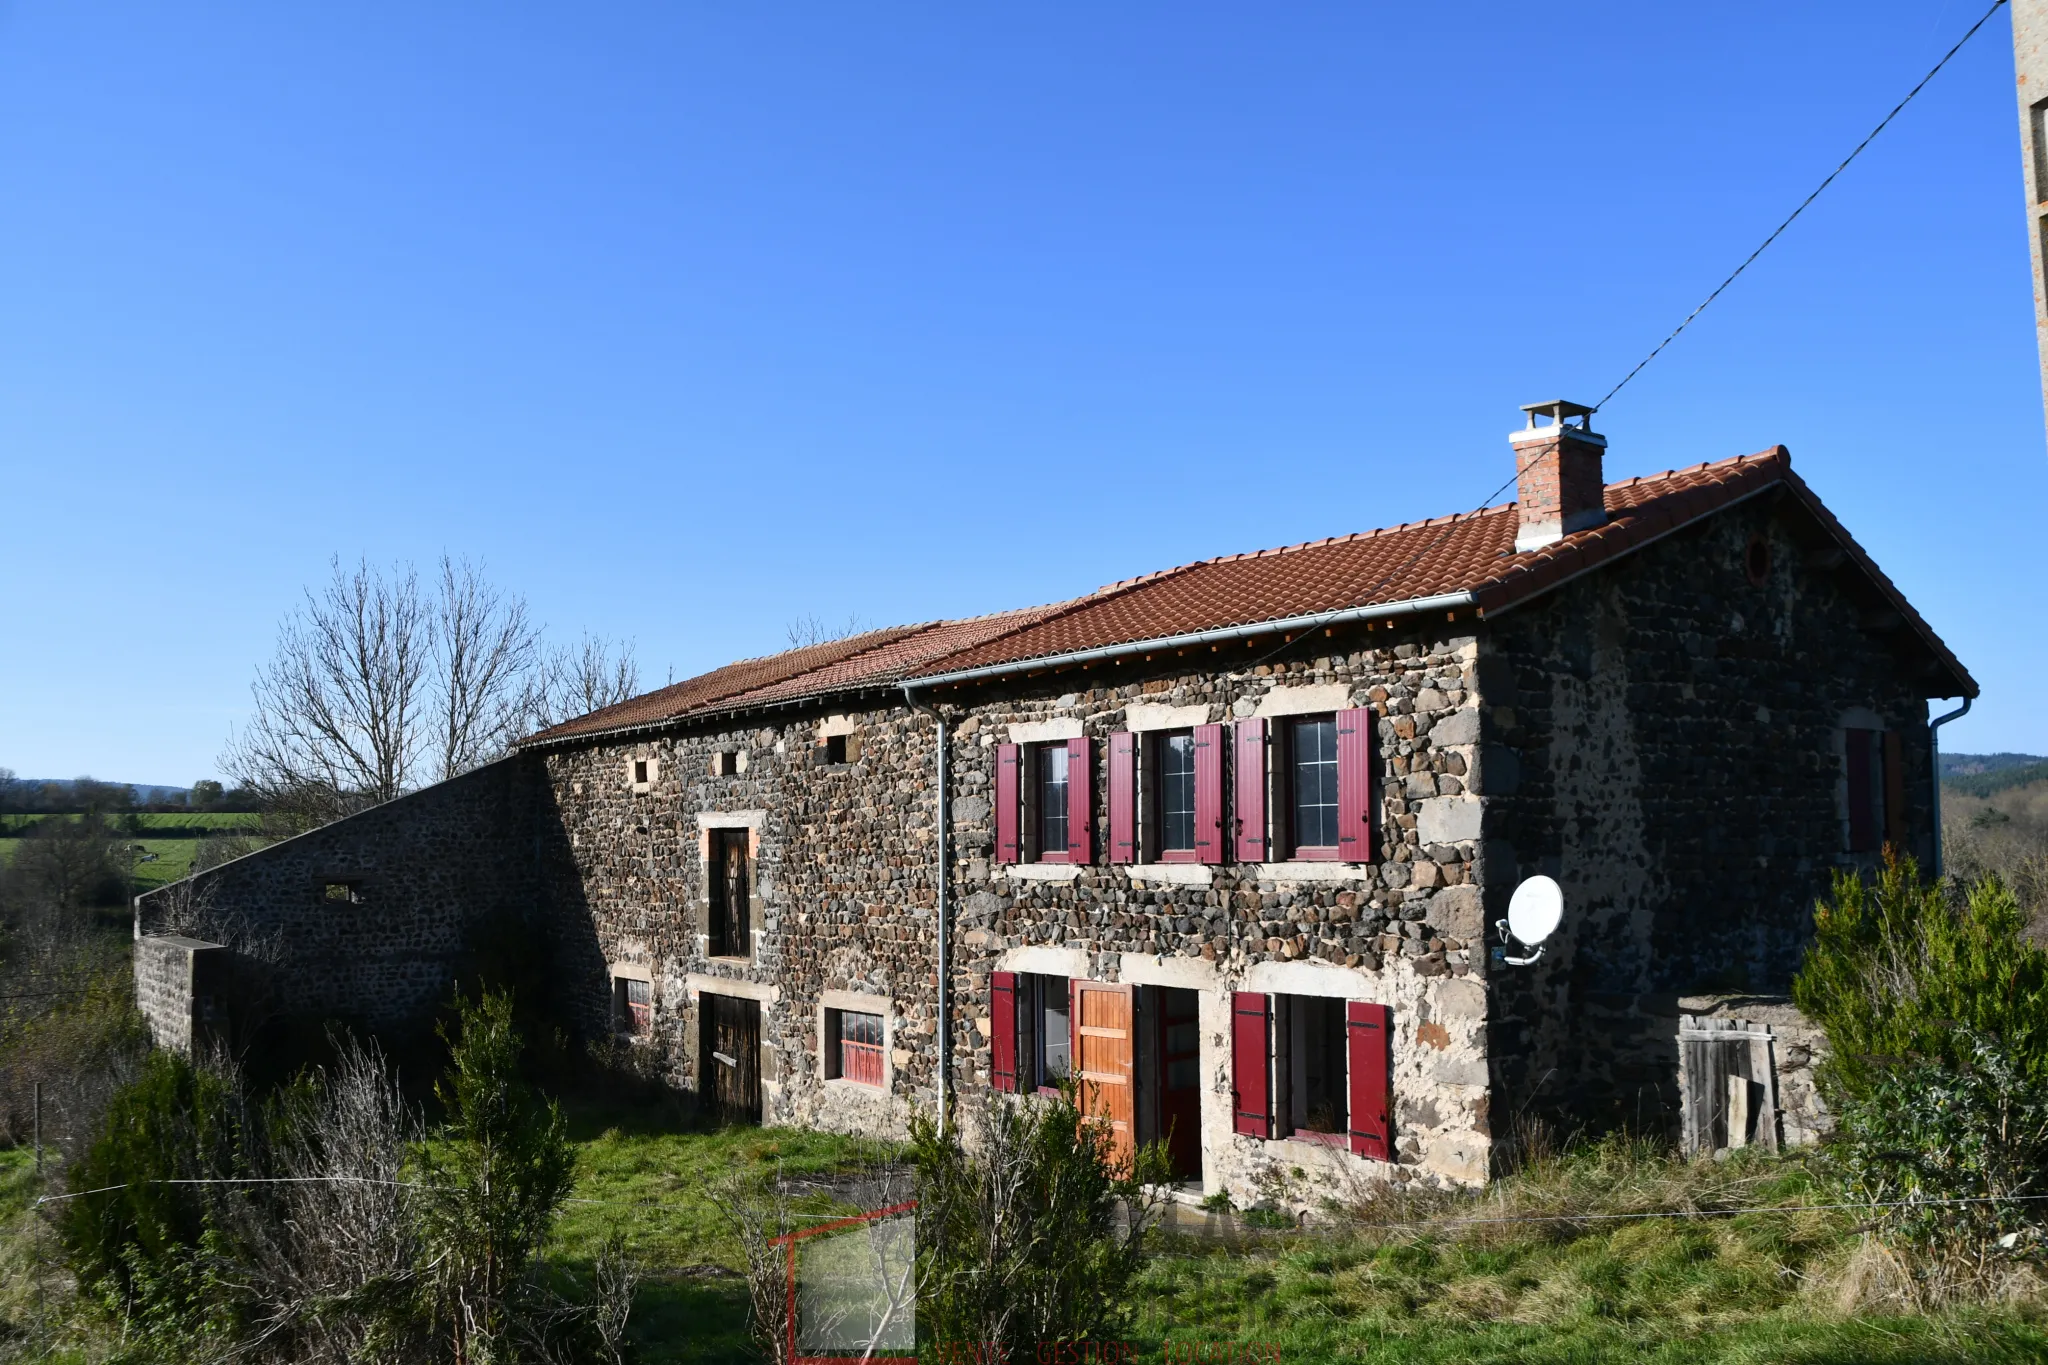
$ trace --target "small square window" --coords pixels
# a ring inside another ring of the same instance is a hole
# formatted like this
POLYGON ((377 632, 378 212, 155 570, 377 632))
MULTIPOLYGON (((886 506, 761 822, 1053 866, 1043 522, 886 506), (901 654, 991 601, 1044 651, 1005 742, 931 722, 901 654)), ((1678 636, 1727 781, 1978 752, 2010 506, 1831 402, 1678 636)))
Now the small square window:
POLYGON ((710 761, 710 774, 715 777, 735 776, 741 770, 739 761, 740 755, 735 751, 722 751, 712 755, 710 761))
POLYGON ((626 775, 630 786, 635 793, 648 793, 660 779, 660 760, 655 757, 634 757, 627 760, 626 775))
POLYGON ((633 782, 643 785, 648 782, 648 770, 649 766, 646 760, 642 759, 633 761, 633 782))
POLYGON ((840 1079, 877 1087, 884 1086, 884 1022, 881 1014, 829 1009, 826 1013, 826 1066, 828 1079, 840 1079))
POLYGON ((850 734, 837 734, 822 737, 814 752, 813 762, 820 766, 838 766, 858 761, 861 753, 860 737, 850 734))
POLYGON ((353 881, 329 881, 322 884, 321 899, 328 903, 360 903, 362 898, 360 884, 353 881))
POLYGON ((644 980, 620 977, 614 979, 614 1025, 622 1035, 633 1037, 645 1036, 650 1032, 652 1009, 651 983, 644 980))

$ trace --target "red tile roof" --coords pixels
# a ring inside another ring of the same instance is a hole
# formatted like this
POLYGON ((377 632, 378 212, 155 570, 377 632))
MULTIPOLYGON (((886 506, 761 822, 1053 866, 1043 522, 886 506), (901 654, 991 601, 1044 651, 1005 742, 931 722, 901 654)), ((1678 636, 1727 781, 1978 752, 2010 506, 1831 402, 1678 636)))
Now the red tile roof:
POLYGON ((1484 613, 1521 601, 1770 487, 1783 486, 1801 501, 1931 648, 1965 695, 1975 696, 1978 686, 1917 613, 1798 477, 1783 446, 1770 451, 1607 485, 1608 522, 1532 552, 1515 554, 1515 504, 1306 544, 1206 560, 1119 583, 1072 601, 982 617, 884 630, 732 665, 568 722, 529 738, 530 744, 641 729, 698 714, 733 711, 976 671, 1002 672, 1089 651, 1340 612, 1461 595, 1484 613))

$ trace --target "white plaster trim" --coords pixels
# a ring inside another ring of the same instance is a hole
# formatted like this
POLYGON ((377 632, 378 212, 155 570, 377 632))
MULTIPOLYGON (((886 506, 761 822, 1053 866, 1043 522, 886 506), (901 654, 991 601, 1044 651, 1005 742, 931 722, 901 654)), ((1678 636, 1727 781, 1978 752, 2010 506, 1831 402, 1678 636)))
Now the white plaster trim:
POLYGON ((1353 881, 1364 883, 1369 880, 1369 865, 1329 861, 1301 861, 1254 864, 1248 871, 1258 880, 1279 883, 1328 883, 1353 881))
POLYGON ((1007 950, 999 960, 999 970, 1081 979, 1090 979, 1089 955, 1084 950, 1036 946, 1028 946, 1007 950))
POLYGON ((764 825, 768 813, 763 809, 713 812, 699 812, 695 818, 700 832, 707 832, 714 829, 746 828, 758 833, 764 825))
POLYGON ((1001 864, 998 869, 1013 880, 1054 882, 1075 880, 1087 868, 1084 864, 1030 863, 1001 864))
POLYGON ((1396 1002, 1379 999, 1385 983, 1377 976, 1325 963, 1301 962, 1256 962, 1246 971, 1241 989, 1251 992, 1376 1001, 1391 1004, 1396 1002))
POLYGON ((780 999, 779 987, 767 984, 733 978, 694 973, 686 975, 685 987, 688 998, 694 1002, 701 993, 707 993, 750 999, 765 1003, 774 1003, 780 999))
POLYGON ((1078 717, 1067 717, 1034 722, 1011 723, 1007 728, 1010 743, 1022 744, 1075 739, 1083 736, 1083 721, 1078 717))
POLYGON ((1207 886, 1214 883, 1215 868, 1206 864, 1161 863, 1128 865, 1125 870, 1133 881, 1166 885, 1207 886))
POLYGON ((1187 728, 1211 723, 1214 718, 1214 707, 1209 704, 1174 706, 1158 704, 1134 703, 1126 706, 1124 713, 1124 728, 1132 732, 1143 732, 1187 728))
POLYGON ((1254 715, 1263 718, 1298 715, 1347 709, 1352 706, 1350 684, 1330 683, 1274 687, 1260 700, 1254 715))
POLYGON ((840 990, 828 990, 821 992, 819 1003, 822 1008, 861 1013, 878 1014, 888 1021, 896 1010, 890 997, 840 990))
POLYGON ((654 979, 649 968, 645 964, 620 962, 608 964, 608 974, 614 979, 642 980, 651 984, 654 979))
POLYGON ((834 736, 851 735, 856 732, 856 723, 851 717, 844 715, 829 715, 819 722, 816 732, 820 740, 834 736))
POLYGON ((1120 956, 1119 981, 1125 984, 1159 986, 1194 990, 1200 992, 1215 992, 1223 990, 1224 978, 1214 963, 1201 958, 1171 957, 1125 953, 1120 956))

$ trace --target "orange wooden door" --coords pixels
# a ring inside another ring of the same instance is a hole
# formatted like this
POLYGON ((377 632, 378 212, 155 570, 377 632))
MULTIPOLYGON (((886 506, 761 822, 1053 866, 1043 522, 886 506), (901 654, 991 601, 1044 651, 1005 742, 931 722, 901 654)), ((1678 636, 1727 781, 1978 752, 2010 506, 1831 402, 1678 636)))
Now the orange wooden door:
POLYGON ((1071 983, 1071 1009, 1074 1071, 1079 1083, 1079 1099, 1084 1115, 1106 1120, 1111 1127, 1113 1159, 1125 1167, 1134 1158, 1133 989, 1128 986, 1076 980, 1071 983))

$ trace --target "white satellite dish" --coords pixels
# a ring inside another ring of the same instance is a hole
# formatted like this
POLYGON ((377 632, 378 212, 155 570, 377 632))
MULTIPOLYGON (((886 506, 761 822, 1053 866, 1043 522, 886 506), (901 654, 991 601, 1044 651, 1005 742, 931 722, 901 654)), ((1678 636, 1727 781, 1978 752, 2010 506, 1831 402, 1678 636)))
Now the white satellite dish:
POLYGON ((1511 898, 1507 919, 1496 924, 1504 939, 1509 936, 1535 950, 1530 956, 1518 958, 1501 954, 1500 960, 1509 965, 1528 965, 1540 958, 1544 941, 1557 929, 1563 914, 1563 894, 1558 882, 1546 875, 1537 875, 1526 879, 1517 887, 1511 898))

